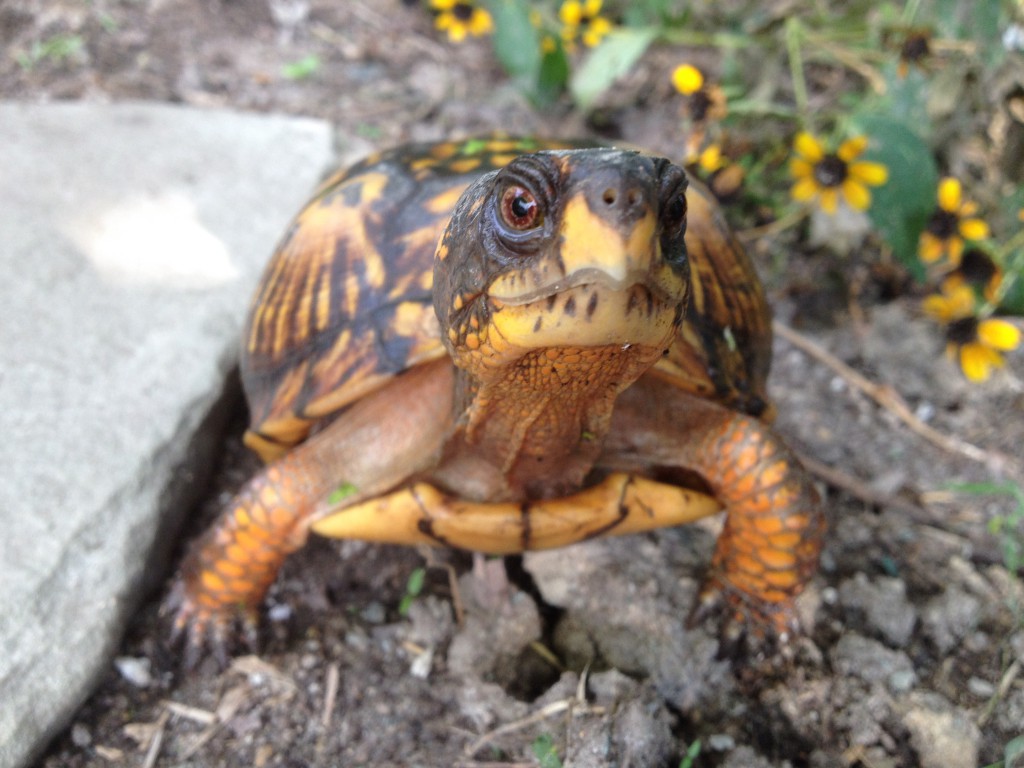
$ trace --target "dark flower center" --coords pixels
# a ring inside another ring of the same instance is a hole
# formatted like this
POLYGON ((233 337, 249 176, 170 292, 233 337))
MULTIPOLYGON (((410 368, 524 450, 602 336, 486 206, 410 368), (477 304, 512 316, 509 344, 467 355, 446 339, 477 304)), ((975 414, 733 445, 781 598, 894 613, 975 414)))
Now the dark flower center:
POLYGON ((460 21, 467 22, 471 19, 475 10, 473 5, 469 3, 457 2, 453 6, 451 11, 454 17, 460 21))
POLYGON ((976 286, 983 286, 989 283, 998 271, 996 265, 985 252, 977 248, 970 248, 963 253, 961 262, 957 272, 970 284, 976 286))
POLYGON ((926 230, 940 240, 947 240, 958 234, 959 218, 956 213, 939 208, 934 211, 927 224, 926 230))
POLYGON ((913 33, 904 41, 900 55, 903 60, 913 62, 921 59, 927 56, 930 52, 930 44, 927 36, 920 33, 913 33))
POLYGON ((689 97, 689 105, 692 118, 697 121, 703 121, 712 105, 712 100, 703 89, 695 92, 689 97))
POLYGON ((946 333, 946 338, 948 342, 961 346, 977 341, 977 336, 978 320, 974 317, 967 317, 953 321, 947 326, 946 333))
POLYGON ((846 180, 848 173, 848 168, 846 162, 834 154, 828 154, 815 164, 813 174, 816 181, 823 187, 834 187, 839 186, 846 180))

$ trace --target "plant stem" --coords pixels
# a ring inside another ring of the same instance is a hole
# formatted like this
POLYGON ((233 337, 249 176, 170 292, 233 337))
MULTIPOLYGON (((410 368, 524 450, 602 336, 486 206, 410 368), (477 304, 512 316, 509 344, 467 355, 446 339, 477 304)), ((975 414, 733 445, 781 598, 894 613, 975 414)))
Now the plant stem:
POLYGON ((786 20, 786 41, 791 77, 793 82, 794 96, 799 114, 802 122, 806 122, 808 107, 808 100, 806 82, 804 77, 801 41, 803 34, 802 26, 798 19, 792 17, 786 20))

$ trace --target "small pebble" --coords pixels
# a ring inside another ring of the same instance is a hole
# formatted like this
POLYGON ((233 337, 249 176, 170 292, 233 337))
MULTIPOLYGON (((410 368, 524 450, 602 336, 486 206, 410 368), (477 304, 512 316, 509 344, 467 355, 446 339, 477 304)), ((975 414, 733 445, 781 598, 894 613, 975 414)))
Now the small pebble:
POLYGON ((72 742, 76 747, 83 748, 89 746, 92 742, 91 734, 88 728, 80 723, 75 723, 71 730, 71 738, 72 742))
POLYGON ((374 601, 366 605, 360 612, 361 618, 368 623, 373 624, 382 624, 386 619, 386 609, 380 602, 374 601))
POLYGON ((735 749, 736 745, 735 739, 731 735, 722 733, 720 734, 713 734, 708 737, 707 742, 709 748, 714 751, 720 752, 729 751, 735 749))
POLYGON ((277 623, 285 622, 291 619, 293 613, 292 608, 288 603, 277 603, 269 608, 267 615, 270 621, 277 623))
POLYGON ((413 660, 410 666, 410 673, 415 677, 421 679, 427 679, 432 669, 434 654, 433 648, 428 648, 416 656, 413 660))
POLYGON ((149 658, 123 657, 117 657, 114 661, 115 668, 126 681, 138 688, 146 688, 152 684, 152 676, 149 658))
POLYGON ((988 681, 978 677, 970 677, 967 683, 967 687, 970 692, 976 696, 983 699, 991 698, 995 693, 996 689, 995 685, 988 681))

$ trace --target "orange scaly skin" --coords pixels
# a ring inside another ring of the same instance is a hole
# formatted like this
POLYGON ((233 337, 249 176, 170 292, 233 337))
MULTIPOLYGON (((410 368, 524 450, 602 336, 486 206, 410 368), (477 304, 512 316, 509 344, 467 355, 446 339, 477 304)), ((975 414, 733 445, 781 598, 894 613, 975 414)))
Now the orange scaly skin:
POLYGON ((183 565, 177 593, 170 601, 177 609, 172 630, 177 635, 187 631, 189 650, 200 648, 203 636, 210 635, 216 651, 223 652, 229 623, 238 611, 252 642, 255 626, 255 611, 276 577, 286 557, 304 544, 306 537, 305 521, 312 505, 324 490, 322 482, 312 482, 309 462, 303 453, 295 453, 281 459, 256 476, 236 495, 215 526, 193 545, 183 565))
POLYGON ((622 395, 606 448, 609 466, 653 465, 674 466, 699 472, 727 513, 713 556, 711 570, 690 622, 697 621, 720 607, 726 610, 722 628, 735 635, 746 628, 763 637, 786 637, 799 630, 794 602, 815 571, 823 543, 825 521, 816 489, 790 450, 760 421, 684 393, 652 375, 622 395))

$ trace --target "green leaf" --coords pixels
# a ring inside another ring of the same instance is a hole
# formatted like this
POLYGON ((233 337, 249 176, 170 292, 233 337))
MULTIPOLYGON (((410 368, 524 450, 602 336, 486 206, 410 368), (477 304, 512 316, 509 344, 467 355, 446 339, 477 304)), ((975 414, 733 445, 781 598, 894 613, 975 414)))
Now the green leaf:
POLYGON ((320 68, 321 62, 318 56, 314 54, 310 54, 302 59, 283 65, 281 70, 284 77, 294 80, 299 80, 308 78, 315 74, 320 68))
POLYGON ((588 109, 599 96, 632 67, 644 53, 657 36, 658 32, 657 28, 624 28, 611 31, 592 52, 570 80, 570 89, 576 103, 584 110, 588 109))
POLYGON ((356 486, 349 482, 344 482, 328 495, 327 500, 328 504, 332 506, 338 504, 347 498, 353 495, 357 492, 356 486))
POLYGON ((538 106, 545 106, 553 103, 564 90, 569 79, 570 67, 564 48, 559 40, 554 50, 544 53, 535 87, 530 95, 538 106))
POLYGON ((495 53, 506 72, 522 86, 528 90, 532 89, 537 81, 541 66, 540 31, 530 22, 529 5, 521 0, 490 0, 488 6, 494 19, 495 32, 493 37, 495 53))
POLYGON ((554 746, 552 737, 546 733, 539 736, 532 744, 532 749, 534 756, 538 759, 540 768, 562 768, 563 765, 554 746))
POLYGON ((888 115, 860 115, 852 120, 855 130, 868 136, 872 142, 864 157, 869 160, 882 163, 888 168, 888 182, 872 191, 873 200, 869 215, 874 224, 892 248, 895 255, 918 279, 922 279, 925 273, 917 255, 919 237, 936 205, 935 198, 938 181, 938 170, 928 146, 917 134, 901 121, 888 115))
POLYGON ((697 739, 689 746, 683 759, 680 764, 680 768, 692 768, 694 762, 699 755, 701 751, 702 744, 700 739, 697 739))
POLYGON ((406 590, 407 594, 414 597, 418 596, 422 591, 425 581, 426 570, 423 568, 415 568, 410 574, 408 578, 406 590))

